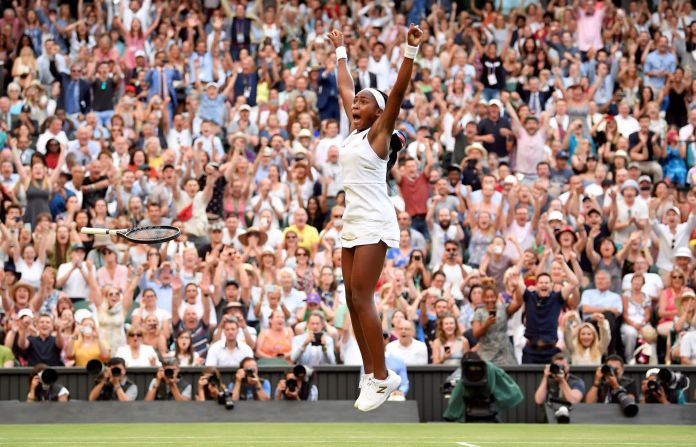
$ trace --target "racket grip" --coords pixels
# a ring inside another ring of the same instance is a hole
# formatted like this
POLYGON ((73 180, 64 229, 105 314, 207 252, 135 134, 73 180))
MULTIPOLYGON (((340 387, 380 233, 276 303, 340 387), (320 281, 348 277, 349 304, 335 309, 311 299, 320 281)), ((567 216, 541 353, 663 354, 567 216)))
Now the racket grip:
POLYGON ((110 231, 109 229, 99 228, 94 228, 85 227, 81 228, 81 233, 85 234, 98 235, 108 235, 110 231))

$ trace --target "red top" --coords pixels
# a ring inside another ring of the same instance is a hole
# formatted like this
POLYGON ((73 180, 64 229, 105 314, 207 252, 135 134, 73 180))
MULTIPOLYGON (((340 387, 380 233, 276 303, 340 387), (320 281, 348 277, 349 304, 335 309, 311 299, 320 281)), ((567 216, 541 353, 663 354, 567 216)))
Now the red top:
POLYGON ((411 216, 422 215, 427 214, 427 208, 426 204, 429 197, 429 183, 424 172, 413 180, 412 180, 406 176, 402 176, 399 186, 401 194, 404 199, 406 212, 411 216))

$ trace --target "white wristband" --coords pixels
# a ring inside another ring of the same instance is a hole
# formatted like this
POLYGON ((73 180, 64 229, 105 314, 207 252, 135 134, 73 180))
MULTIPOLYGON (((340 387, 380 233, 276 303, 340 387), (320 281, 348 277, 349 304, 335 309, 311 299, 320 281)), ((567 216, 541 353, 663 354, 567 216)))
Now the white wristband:
POLYGON ((406 58, 411 59, 415 59, 419 49, 419 46, 412 46, 407 44, 405 49, 404 56, 406 58))
POLYGON ((335 51, 336 55, 337 61, 343 59, 347 59, 347 51, 345 47, 343 46, 339 46, 341 47, 337 47, 335 51))

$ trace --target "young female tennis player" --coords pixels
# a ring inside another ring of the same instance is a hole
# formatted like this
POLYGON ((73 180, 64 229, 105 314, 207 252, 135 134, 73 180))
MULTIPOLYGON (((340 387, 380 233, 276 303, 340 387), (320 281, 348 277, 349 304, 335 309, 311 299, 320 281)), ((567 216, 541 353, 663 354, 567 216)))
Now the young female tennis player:
POLYGON ((407 34, 406 53, 389 96, 374 88, 366 88, 355 94, 353 81, 347 67, 347 53, 341 31, 334 30, 328 36, 335 47, 338 64, 338 88, 345 112, 350 122, 351 133, 344 142, 340 152, 346 203, 343 219, 342 244, 342 266, 348 306, 355 336, 360 348, 365 373, 360 380, 361 393, 354 406, 362 411, 369 411, 378 407, 400 386, 400 376, 386 368, 381 324, 374 304, 373 295, 384 264, 387 247, 398 247, 399 233, 395 209, 387 193, 386 178, 390 144, 402 101, 412 76, 413 63, 424 32, 412 23, 407 34))

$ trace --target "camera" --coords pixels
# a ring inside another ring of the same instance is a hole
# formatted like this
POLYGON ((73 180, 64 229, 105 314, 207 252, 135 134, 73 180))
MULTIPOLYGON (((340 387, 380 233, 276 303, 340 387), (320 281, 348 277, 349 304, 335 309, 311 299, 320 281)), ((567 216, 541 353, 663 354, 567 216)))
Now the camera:
POLYGON ((559 375, 563 375, 563 370, 561 366, 555 363, 551 363, 549 366, 549 370, 550 374, 555 376, 559 375))
POLYGON ((422 259, 420 255, 415 255, 417 256, 414 256, 413 260, 416 261, 421 261, 422 259))
POLYGON ((309 381, 314 371, 308 366, 297 364, 293 369, 293 374, 300 380, 307 382, 309 381))
POLYGON ((291 392, 295 392, 297 388, 298 383, 296 379, 287 379, 286 381, 286 385, 287 391, 291 392))
POLYGON ((220 384, 218 377, 215 375, 211 375, 207 377, 208 383, 208 384, 213 386, 218 387, 220 384))
POLYGON ((164 369, 164 376, 168 379, 173 379, 175 376, 175 370, 171 368, 166 368, 168 369, 164 369))
POLYGON ((638 414, 639 408, 637 404, 635 403, 635 399, 632 395, 628 394, 625 388, 622 387, 613 392, 615 397, 618 401, 623 414, 627 417, 634 417, 638 414))
POLYGON ((104 366, 102 362, 100 360, 96 359, 92 359, 87 363, 86 368, 88 374, 93 375, 98 375, 103 373, 104 371, 104 366))
POLYGON ((43 387, 49 387, 56 383, 58 376, 57 371, 51 368, 47 368, 39 372, 38 376, 41 383, 43 387))
POLYGON ((111 367, 111 373, 112 377, 119 377, 121 376, 123 372, 122 368, 121 368, 117 366, 113 366, 115 367, 111 367))
POLYGON ((489 312, 489 317, 495 317, 497 315, 497 311, 496 310, 492 310, 490 311, 489 312))
POLYGON ((659 392, 660 388, 660 384, 658 381, 654 380, 649 380, 647 383, 647 391, 650 393, 655 393, 659 392))
POLYGON ((556 419, 559 424, 566 424, 570 422, 570 409, 566 406, 560 406, 554 413, 554 415, 556 419))
POLYGON ((601 367, 601 371, 602 375, 607 376, 615 376, 616 374, 615 368, 609 365, 605 364, 601 367))
POLYGON ((318 332, 313 334, 314 335, 314 339, 311 343, 312 346, 321 346, 321 341, 322 333, 320 332, 318 332))
POLYGON ((217 396, 217 401, 219 405, 224 405, 226 410, 230 410, 234 409, 234 402, 231 397, 231 392, 230 394, 229 390, 224 390, 226 391, 220 392, 217 396))
POLYGON ((255 372, 254 369, 250 368, 246 368, 245 370, 245 374, 246 378, 252 378, 255 376, 255 372))

